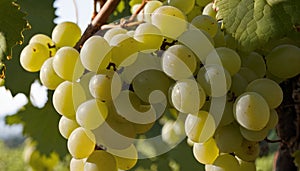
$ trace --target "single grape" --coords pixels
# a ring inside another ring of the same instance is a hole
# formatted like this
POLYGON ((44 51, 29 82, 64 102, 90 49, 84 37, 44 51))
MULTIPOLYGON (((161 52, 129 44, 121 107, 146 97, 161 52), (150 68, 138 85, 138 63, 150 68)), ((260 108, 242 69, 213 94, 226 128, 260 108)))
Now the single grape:
POLYGON ((204 8, 203 7, 202 15, 207 15, 213 18, 216 18, 217 11, 215 10, 213 6, 214 6, 213 2, 208 3, 204 8))
POLYGON ((49 52, 46 46, 40 43, 34 42, 30 44, 29 44, 26 46, 24 48, 21 52, 20 57, 20 63, 21 65, 26 71, 31 72, 36 72, 40 70, 43 64, 49 57, 49 52))
POLYGON ((218 28, 218 24, 215 18, 212 17, 207 15, 200 15, 196 17, 191 21, 190 29, 198 29, 202 30, 206 32, 212 37, 213 37, 217 34, 218 28))
POLYGON ((111 154, 114 155, 115 158, 117 163, 117 167, 122 170, 129 170, 135 166, 138 160, 138 153, 136 147, 133 145, 132 145, 128 147, 128 148, 120 150, 116 149, 110 149, 106 150, 111 154))
POLYGON ((232 79, 232 83, 230 88, 230 92, 234 94, 235 96, 239 96, 240 95, 246 91, 246 87, 248 86, 248 81, 239 73, 237 73, 233 75, 231 79, 232 79))
POLYGON ((240 166, 238 161, 233 155, 225 153, 219 155, 211 166, 211 171, 240 171, 240 166))
POLYGON ((197 161, 203 164, 212 164, 218 156, 219 154, 219 149, 214 139, 212 138, 210 138, 210 139, 203 143, 195 143, 193 146, 193 154, 197 161))
POLYGON ((70 162, 70 171, 84 171, 84 167, 85 159, 80 159, 72 158, 70 162))
POLYGON ((81 127, 77 127, 70 135, 67 143, 68 149, 69 151, 73 158, 80 159, 86 158, 90 155, 91 155, 95 148, 95 135, 89 130, 81 127))
POLYGON ((117 164, 117 162, 114 156, 111 154, 103 150, 96 150, 88 157, 84 165, 84 171, 118 171, 117 164))
POLYGON ((253 141, 249 141, 244 139, 242 144, 235 153, 237 157, 244 161, 253 162, 259 155, 260 151, 260 147, 259 142, 253 141))
POLYGON ((57 25, 56 25, 52 32, 52 39, 55 43, 58 48, 60 48, 66 46, 73 47, 77 43, 81 36, 81 30, 78 25, 72 22, 63 22, 57 25))
POLYGON ((111 40, 115 35, 122 34, 126 34, 127 32, 127 30, 123 28, 117 27, 115 28, 109 29, 104 35, 103 37, 109 44, 111 40))
POLYGON ((259 78, 263 78, 266 74, 266 65, 264 59, 262 58, 264 57, 259 54, 255 52, 251 52, 251 53, 245 56, 241 56, 242 66, 250 69, 255 72, 255 73, 259 78))
POLYGON ((249 83, 254 80, 259 78, 254 71, 246 67, 241 67, 239 71, 238 72, 239 75, 243 77, 243 78, 247 80, 248 84, 249 83))
POLYGON ((202 11, 202 7, 198 6, 199 5, 194 5, 193 9, 188 13, 186 14, 187 16, 187 21, 190 22, 196 17, 196 16, 201 15, 202 11))
POLYGON ((194 8, 195 4, 195 0, 188 0, 190 1, 182 0, 168 0, 168 5, 174 6, 175 7, 179 9, 186 14, 187 14, 194 8))
POLYGON ((134 39, 135 39, 142 43, 142 50, 151 51, 153 51, 159 49, 162 44, 163 40, 163 37, 161 31, 154 25, 150 23, 141 23, 136 29, 134 33, 134 39))
POLYGON ((151 18, 152 14, 155 10, 156 9, 161 6, 163 5, 163 3, 157 0, 151 0, 153 1, 148 1, 144 8, 144 20, 147 22, 151 23, 151 18))
POLYGON ((60 134, 66 139, 68 139, 73 130, 74 130, 79 127, 78 123, 74 120, 66 118, 68 117, 62 116, 59 121, 59 124, 58 125, 60 134))
POLYGON ((40 43, 44 45, 48 48, 50 57, 54 56, 56 52, 56 46, 52 39, 48 36, 44 34, 36 34, 29 40, 29 44, 34 43, 40 43))
POLYGON ((208 4, 212 2, 212 0, 196 0, 196 2, 195 0, 196 4, 200 6, 200 7, 204 7, 208 4))
POLYGON ((91 95, 89 88, 89 84, 92 77, 96 75, 96 73, 92 72, 87 72, 80 78, 79 83, 83 89, 85 93, 87 101, 88 100, 95 98, 91 95))
POLYGON ((51 90, 55 90, 59 84, 63 82, 64 80, 57 75, 53 68, 53 59, 55 58, 48 58, 43 64, 40 70, 39 76, 42 84, 46 87, 51 90))
POLYGON ((245 171, 256 171, 256 167, 255 162, 250 162, 244 161, 240 159, 238 159, 240 166, 240 170, 245 171))

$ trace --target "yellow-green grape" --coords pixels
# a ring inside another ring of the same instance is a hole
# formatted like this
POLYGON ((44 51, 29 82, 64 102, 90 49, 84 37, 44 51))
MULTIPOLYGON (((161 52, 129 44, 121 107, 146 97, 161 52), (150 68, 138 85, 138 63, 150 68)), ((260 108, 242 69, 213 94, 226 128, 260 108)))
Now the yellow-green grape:
POLYGON ((201 15, 202 11, 202 7, 201 7, 197 5, 195 5, 193 9, 187 14, 186 13, 187 17, 187 21, 190 22, 194 19, 192 18, 194 18, 199 15, 201 15))
POLYGON ((249 130, 241 126, 240 127, 240 131, 243 137, 248 140, 251 141, 260 141, 264 140, 267 136, 269 132, 270 129, 266 127, 261 130, 257 131, 249 130))
POLYGON ((265 78, 259 78, 261 79, 257 79, 249 83, 246 89, 246 91, 259 93, 266 101, 271 109, 275 108, 279 106, 283 100, 283 92, 280 86, 275 81, 265 78))
POLYGON ((212 165, 207 165, 210 169, 206 171, 241 171, 240 168, 239 162, 238 161, 233 155, 226 153, 222 154, 220 154, 216 159, 212 165))
POLYGON ((104 35, 103 37, 109 44, 111 40, 115 35, 122 34, 126 34, 127 32, 127 30, 123 28, 117 27, 115 28, 109 29, 104 35))
POLYGON ((79 83, 82 87, 85 93, 86 97, 87 100, 91 99, 95 99, 94 98, 91 94, 89 88, 89 84, 92 77, 96 75, 96 73, 94 72, 88 72, 86 73, 80 78, 79 83))
POLYGON ((29 44, 34 43, 40 43, 44 45, 48 48, 50 57, 54 56, 56 52, 56 46, 52 39, 48 36, 44 34, 36 34, 29 40, 29 44))
POLYGON ((216 18, 217 11, 213 8, 214 4, 213 6, 213 2, 211 2, 207 4, 204 8, 202 12, 202 15, 207 15, 213 18, 216 18))
POLYGON ((174 107, 179 111, 185 113, 197 114, 204 104, 206 100, 206 94, 202 87, 193 79, 182 79, 184 80, 177 81, 172 90, 171 95, 171 100, 174 107))
POLYGON ((239 127, 237 124, 231 124, 219 128, 215 133, 215 140, 220 151, 220 152, 225 153, 231 153, 236 151, 241 145, 243 141, 243 138, 240 132, 239 127))
POLYGON ((266 126, 267 129, 271 129, 275 128, 278 123, 279 120, 277 111, 275 109, 271 109, 270 112, 270 117, 268 122, 266 126))
POLYGON ((231 85, 231 78, 230 74, 226 69, 219 65, 204 65, 204 67, 200 68, 200 69, 197 75, 197 79, 198 83, 202 86, 205 91, 206 94, 212 97, 220 97, 226 95, 231 85))
POLYGON ((280 78, 274 75, 267 70, 266 73, 266 78, 268 78, 278 83, 279 84, 286 80, 285 78, 280 78))
POLYGON ((152 14, 151 19, 152 24, 153 24, 159 28, 164 36, 168 38, 175 39, 183 33, 187 28, 187 22, 185 14, 177 8, 172 6, 160 6, 162 7, 158 7, 152 14))
POLYGON ((225 105, 225 106, 222 117, 220 121, 219 126, 223 126, 228 125, 234 121, 233 110, 233 102, 229 101, 227 101, 225 105))
POLYGON ((34 42, 34 43, 29 44, 21 51, 20 58, 20 63, 23 68, 27 71, 32 72, 36 72, 40 70, 43 64, 49 57, 49 52, 46 46, 40 43, 38 43, 34 42))
POLYGON ((108 116, 106 122, 102 124, 97 128, 91 131, 95 134, 97 144, 100 144, 108 148, 116 149, 120 150, 121 149, 125 149, 132 145, 135 140, 136 134, 134 126, 129 122, 119 122, 108 116))
POLYGON ((106 71, 105 73, 99 74, 92 77, 89 84, 89 88, 90 92, 93 97, 98 99, 102 101, 109 101, 116 98, 120 92, 122 87, 122 83, 118 73, 117 73, 113 71, 106 71))
POLYGON ((130 37, 134 37, 135 31, 136 30, 130 30, 129 32, 128 30, 126 34, 130 36, 130 37))
POLYGON ((270 110, 268 104, 264 98, 260 95, 258 93, 252 92, 245 92, 237 98, 234 104, 233 110, 235 118, 240 125, 250 130, 257 131, 263 129, 267 124, 269 120, 270 112, 270 110))
POLYGON ((79 125, 85 128, 92 130, 98 127, 104 122, 107 117, 108 113, 108 109, 107 105, 99 100, 95 99, 91 99, 91 100, 83 102, 77 109, 76 114, 76 120, 79 125))
POLYGON ((185 133, 184 123, 180 120, 176 121, 169 120, 163 125, 162 129, 162 133, 161 134, 163 142, 171 146, 174 146, 180 143, 182 139, 186 136, 185 133))
POLYGON ((186 14, 187 14, 194 8, 195 4, 195 0, 188 0, 190 1, 182 0, 168 0, 168 5, 169 5, 173 6, 179 9, 186 14))
POLYGON ((84 167, 85 159, 80 159, 72 158, 70 162, 70 171, 84 171, 84 167))
POLYGON ((84 72, 84 68, 80 60, 79 53, 77 50, 71 47, 63 47, 59 49, 56 54, 53 58, 53 67, 58 76, 66 80, 71 81, 75 81, 80 78, 83 74, 84 72))
POLYGON ((211 0, 196 0, 196 2, 195 0, 196 4, 200 6, 200 7, 204 7, 211 2, 213 1, 211 0))
POLYGON ((132 145, 128 147, 128 148, 120 150, 114 149, 107 149, 107 150, 110 154, 114 155, 115 158, 117 163, 117 167, 122 170, 129 170, 135 166, 137 162, 138 158, 138 153, 136 147, 133 145, 132 145))
POLYGON ((255 162, 250 162, 244 161, 240 159, 238 159, 240 166, 240 170, 245 171, 256 171, 256 167, 255 162))
POLYGON ((241 60, 239 55, 234 50, 224 47, 220 47, 218 48, 217 48, 208 55, 205 62, 206 65, 210 64, 214 64, 223 66, 230 74, 232 76, 238 72, 240 70, 241 66, 241 60))
POLYGON ((84 165, 84 171, 118 171, 117 164, 117 162, 114 156, 111 154, 103 150, 96 150, 88 157, 84 165))
POLYGON ((193 148, 193 154, 197 161, 203 164, 212 164, 218 156, 219 154, 219 149, 214 139, 212 138, 210 138, 210 139, 203 143, 194 143, 193 148))
POLYGON ((185 130, 186 134, 190 140, 191 139, 194 142, 198 143, 202 143, 206 141, 213 136, 214 133, 216 129, 215 123, 214 119, 212 115, 205 111, 199 111, 198 114, 192 115, 194 114, 189 114, 186 119, 185 124, 185 130))
POLYGON ((86 100, 86 97, 83 89, 79 83, 74 83, 67 81, 65 81, 59 85, 54 92, 53 97, 53 105, 55 109, 59 114, 63 115, 68 118, 71 119, 75 120, 75 112, 80 104, 86 100))
POLYGON ((151 0, 153 1, 148 1, 146 5, 144 7, 144 20, 147 22, 151 23, 151 16, 152 14, 155 10, 156 9, 161 6, 163 5, 163 3, 157 0, 151 0))
POLYGON ((251 53, 245 56, 241 56, 242 66, 250 69, 255 72, 255 73, 259 78, 263 78, 266 74, 266 65, 264 60, 262 56, 259 54, 255 52, 251 52, 251 53))
POLYGON ((196 17, 191 21, 190 29, 198 29, 202 30, 206 32, 212 37, 213 37, 217 34, 218 28, 218 24, 215 18, 212 17, 207 15, 200 15, 196 17))
POLYGON ((81 36, 81 30, 78 25, 72 22, 63 22, 57 25, 56 25, 52 32, 52 39, 55 43, 58 48, 65 47, 63 46, 68 46, 73 47, 79 40, 81 36))
POLYGON ((86 69, 93 72, 97 72, 103 70, 105 70, 109 63, 111 59, 111 48, 107 41, 103 38, 100 36, 92 36, 85 42, 81 49, 80 54, 80 58, 83 65, 86 69))
POLYGON ((147 51, 151 50, 151 51, 159 49, 162 44, 163 41, 163 37, 161 31, 154 25, 150 23, 141 23, 136 29, 134 33, 134 38, 140 42, 142 43, 142 50, 146 50, 147 51))
POLYGON ((59 121, 59 124, 58 125, 60 134, 66 139, 68 139, 72 131, 79 127, 78 123, 74 120, 66 118, 68 117, 62 116, 59 121))
POLYGON ((254 80, 259 78, 254 71, 250 69, 247 67, 241 67, 239 71, 238 70, 238 74, 242 76, 243 78, 247 80, 248 84, 249 83, 254 80))
POLYGON ((245 92, 247 85, 248 87, 248 82, 241 74, 237 73, 233 75, 231 79, 232 79, 232 83, 230 88, 230 92, 234 94, 236 96, 238 96, 245 92))
POLYGON ((51 90, 55 90, 59 84, 63 82, 64 80, 57 75, 53 68, 53 59, 55 58, 48 58, 43 64, 40 70, 39 76, 42 84, 46 87, 51 90))
POLYGON ((162 68, 165 73, 173 79, 176 80, 184 79, 192 77, 197 67, 197 58, 194 54, 190 49, 183 45, 174 45, 170 47, 163 53, 162 60, 162 68))
POLYGON ((160 103, 164 101, 166 99, 171 82, 170 78, 167 77, 162 71, 156 70, 145 70, 137 75, 133 80, 132 83, 133 89, 136 95, 143 101, 147 103, 160 103))
POLYGON ((91 131, 87 129, 82 127, 78 127, 71 133, 68 139, 67 146, 69 151, 73 158, 80 159, 86 158, 90 156, 94 150, 95 148, 96 143, 95 136, 91 131))
POLYGON ((146 118, 147 118, 147 123, 143 124, 145 123, 132 123, 134 127, 137 134, 142 134, 148 132, 154 125, 155 124, 156 112, 150 105, 140 105, 138 109, 138 111, 143 112, 145 112, 142 114, 148 114, 146 118))
MULTIPOLYGON (((139 4, 134 4, 131 8, 130 10, 131 14, 135 14, 140 7, 141 5, 141 3, 137 3, 139 4)), ((142 12, 138 13, 136 17, 137 21, 143 21, 143 17, 144 17, 142 12)))
POLYGON ((266 60, 267 70, 274 75, 281 78, 291 78, 299 74, 300 72, 300 49, 296 46, 289 44, 283 44, 285 45, 280 45, 276 47, 267 55, 266 60))
POLYGON ((218 23, 218 30, 215 36, 213 37, 214 45, 216 48, 219 47, 225 47, 226 45, 224 32, 221 30, 221 23, 218 23))
POLYGON ((259 156, 260 150, 259 142, 253 141, 249 141, 245 139, 244 139, 242 144, 235 153, 237 157, 244 161, 253 162, 259 156))
POLYGON ((117 34, 111 39, 110 44, 112 47, 112 57, 111 61, 118 66, 127 66, 131 64, 136 60, 137 56, 137 51, 138 53, 141 49, 142 43, 141 43, 133 38, 126 34, 117 34))

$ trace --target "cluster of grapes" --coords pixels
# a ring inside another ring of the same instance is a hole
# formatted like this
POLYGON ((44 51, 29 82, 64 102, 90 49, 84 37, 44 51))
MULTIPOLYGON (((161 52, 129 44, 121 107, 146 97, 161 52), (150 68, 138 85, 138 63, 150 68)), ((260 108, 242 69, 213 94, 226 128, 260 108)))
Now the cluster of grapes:
POLYGON ((134 167, 138 158, 138 151, 135 143, 138 136, 149 131, 158 119, 162 118, 164 113, 168 110, 172 111, 178 120, 168 120, 163 124, 161 139, 170 146, 174 146, 186 136, 193 147, 194 156, 200 163, 205 164, 207 171, 220 170, 255 170, 254 162, 260 151, 259 144, 277 124, 278 118, 275 108, 279 106, 283 99, 283 93, 277 82, 296 76, 300 73, 300 49, 294 45, 288 44, 280 45, 273 49, 264 57, 257 52, 245 53, 238 53, 232 49, 232 38, 221 30, 221 26, 215 19, 216 14, 214 5, 208 2, 203 5, 203 1, 192 1, 169 0, 167 6, 158 1, 149 1, 137 18, 144 22, 132 30, 116 27, 109 29, 103 36, 97 35, 92 36, 84 43, 79 52, 73 48, 82 34, 76 23, 66 22, 57 25, 52 32, 52 38, 45 35, 39 34, 32 37, 28 45, 23 50, 20 57, 21 66, 28 71, 33 72, 40 71, 40 80, 49 90, 54 90, 53 99, 53 105, 57 112, 62 115, 59 124, 59 129, 62 136, 68 140, 68 149, 73 158, 70 164, 71 170, 104 170, 113 171, 118 169, 127 170, 134 167), (205 6, 203 13, 208 15, 195 15, 188 24, 187 16, 200 6, 205 6))

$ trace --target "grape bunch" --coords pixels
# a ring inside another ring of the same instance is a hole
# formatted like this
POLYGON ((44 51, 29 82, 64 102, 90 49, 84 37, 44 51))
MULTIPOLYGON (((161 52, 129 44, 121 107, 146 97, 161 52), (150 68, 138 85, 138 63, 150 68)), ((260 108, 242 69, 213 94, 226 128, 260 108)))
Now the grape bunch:
POLYGON ((275 47, 266 54, 255 52, 236 52, 233 38, 222 29, 222 23, 216 20, 216 6, 209 1, 195 0, 197 1, 168 0, 167 5, 157 1, 149 1, 137 18, 141 23, 133 28, 114 27, 108 30, 102 35, 95 35, 89 38, 80 49, 73 48, 81 36, 81 31, 76 24, 69 22, 60 23, 54 28, 51 38, 46 35, 38 34, 32 37, 29 43, 23 50, 20 57, 20 62, 24 69, 30 72, 40 72, 40 79, 43 85, 53 92, 53 106, 61 116, 58 126, 62 136, 68 140, 67 146, 72 158, 70 165, 71 171, 108 170, 106 171, 129 170, 135 166, 139 157, 136 144, 140 136, 149 131, 158 122, 163 125, 159 139, 172 148, 187 137, 188 143, 192 146, 195 159, 205 165, 206 171, 215 171, 256 170, 254 161, 259 155, 260 149, 259 142, 265 139, 278 122, 278 116, 275 109, 280 105, 283 99, 283 93, 279 85, 281 81, 294 77, 300 73, 300 48, 291 44, 282 44, 275 47), (166 113, 172 113, 173 118, 167 117, 166 113))

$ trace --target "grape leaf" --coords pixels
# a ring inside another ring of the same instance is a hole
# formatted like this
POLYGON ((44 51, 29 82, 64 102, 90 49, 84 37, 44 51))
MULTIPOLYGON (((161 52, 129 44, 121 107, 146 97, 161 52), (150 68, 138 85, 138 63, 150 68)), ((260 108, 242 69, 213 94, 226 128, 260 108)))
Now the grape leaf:
POLYGON ((5 37, 6 42, 0 41, 0 60, 4 59, 4 57, 8 57, 11 56, 11 51, 12 47, 23 42, 23 37, 22 33, 25 29, 29 27, 29 26, 28 22, 24 19, 25 15, 25 13, 21 12, 20 9, 19 5, 13 0, 1 0, 0 3, 0 19, 1 17, 0 23, 1 27, 0 28, 0 40, 3 40, 3 37, 5 37))
POLYGON ((260 47, 267 43, 267 42, 282 38, 291 32, 295 32, 297 27, 300 23, 300 1, 290 0, 222 0, 217 0, 216 4, 219 9, 217 19, 223 19, 223 23, 227 32, 231 34, 238 42, 238 49, 245 51, 250 51, 260 47))
POLYGON ((52 104, 51 100, 49 100, 43 109, 39 109, 34 107, 30 104, 26 106, 26 110, 24 110, 14 115, 6 117, 6 123, 10 125, 15 124, 22 123, 24 126, 23 135, 30 136, 33 140, 37 142, 37 149, 43 154, 49 155, 53 151, 57 152, 62 159, 67 153, 66 141, 60 134, 58 129, 58 125, 60 116, 55 110, 52 104))

